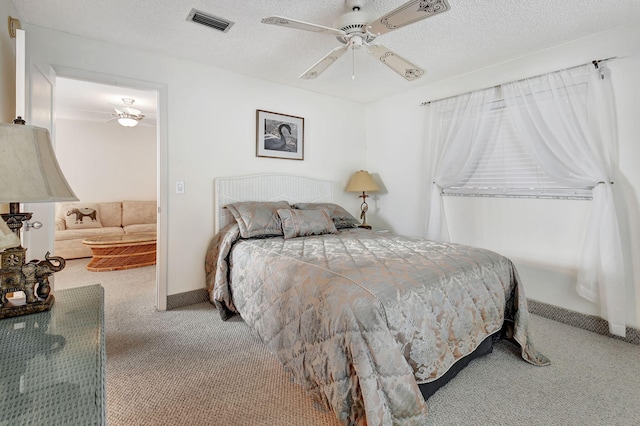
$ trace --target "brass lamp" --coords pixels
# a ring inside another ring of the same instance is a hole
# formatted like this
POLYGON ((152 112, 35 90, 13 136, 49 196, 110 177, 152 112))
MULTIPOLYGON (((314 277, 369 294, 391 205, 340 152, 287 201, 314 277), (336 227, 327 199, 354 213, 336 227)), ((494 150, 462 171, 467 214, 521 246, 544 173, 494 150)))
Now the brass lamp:
POLYGON ((0 319, 10 317, 49 310, 53 304, 55 298, 50 292, 48 276, 63 269, 66 261, 60 257, 52 256, 47 252, 44 260, 33 260, 25 263, 26 249, 20 245, 20 231, 24 222, 31 219, 32 213, 20 212, 20 203, 71 201, 78 200, 63 175, 56 159, 47 129, 24 125, 24 121, 19 117, 11 124, 0 123, 0 203, 9 203, 9 213, 0 215, 7 226, 0 226, 0 299, 0 319), (15 303, 8 300, 7 293, 23 292, 25 296, 25 304, 15 303))
POLYGON ((368 192, 374 192, 380 190, 379 186, 375 182, 369 173, 363 169, 354 173, 349 182, 345 190, 348 192, 362 192, 362 195, 357 196, 362 199, 360 220, 362 218, 362 223, 359 227, 370 229, 372 227, 366 223, 366 213, 368 210, 368 205, 366 202, 366 198, 370 196, 365 193, 368 192))

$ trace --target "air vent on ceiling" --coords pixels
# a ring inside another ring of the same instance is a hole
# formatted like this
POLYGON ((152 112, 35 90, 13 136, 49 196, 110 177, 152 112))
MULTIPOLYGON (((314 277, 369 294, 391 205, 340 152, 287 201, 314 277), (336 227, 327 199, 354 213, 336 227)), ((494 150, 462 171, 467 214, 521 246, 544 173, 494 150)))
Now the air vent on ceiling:
POLYGON ((195 9, 192 9, 187 17, 187 21, 191 21, 199 24, 204 25, 222 32, 227 32, 234 23, 222 18, 211 15, 195 9))

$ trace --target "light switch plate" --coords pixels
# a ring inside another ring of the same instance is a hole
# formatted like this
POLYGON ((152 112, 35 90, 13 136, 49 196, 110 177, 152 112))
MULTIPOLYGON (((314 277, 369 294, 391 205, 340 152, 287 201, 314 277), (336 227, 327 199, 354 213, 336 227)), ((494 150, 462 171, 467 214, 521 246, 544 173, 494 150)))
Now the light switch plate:
POLYGON ((176 184, 176 193, 181 194, 183 194, 185 191, 185 185, 184 181, 177 181, 176 184))

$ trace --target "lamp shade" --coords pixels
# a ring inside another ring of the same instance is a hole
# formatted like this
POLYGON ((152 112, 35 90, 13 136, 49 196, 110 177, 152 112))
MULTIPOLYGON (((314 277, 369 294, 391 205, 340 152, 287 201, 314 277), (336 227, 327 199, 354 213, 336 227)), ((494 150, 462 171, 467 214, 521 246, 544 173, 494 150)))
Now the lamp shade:
POLYGON ((8 124, 0 123, 0 203, 33 202, 78 201, 78 199, 67 182, 58 164, 50 139, 48 130, 43 128, 18 124, 8 124))
POLYGON ((345 190, 348 192, 374 192, 380 190, 379 186, 375 182, 371 176, 366 170, 361 170, 354 173, 349 182, 345 190))

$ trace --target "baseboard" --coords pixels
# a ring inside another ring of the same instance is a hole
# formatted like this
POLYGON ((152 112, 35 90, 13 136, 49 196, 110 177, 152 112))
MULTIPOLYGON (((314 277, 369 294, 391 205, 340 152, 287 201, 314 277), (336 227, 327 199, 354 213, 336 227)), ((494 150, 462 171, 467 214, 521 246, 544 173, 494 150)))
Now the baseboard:
POLYGON ((167 310, 169 310, 191 305, 195 304, 209 301, 209 292, 205 289, 199 289, 191 291, 167 296, 167 310))
POLYGON ((633 344, 640 345, 640 329, 626 326, 626 337, 622 337, 613 335, 609 332, 609 325, 607 321, 599 317, 580 313, 563 308, 530 299, 527 299, 528 307, 530 313, 547 318, 579 328, 627 342, 633 344))

